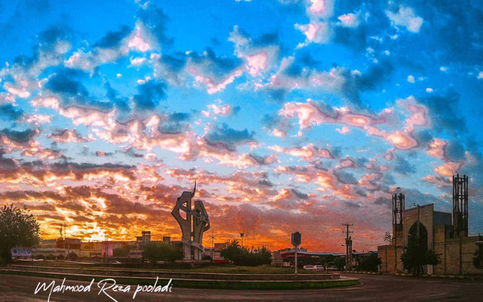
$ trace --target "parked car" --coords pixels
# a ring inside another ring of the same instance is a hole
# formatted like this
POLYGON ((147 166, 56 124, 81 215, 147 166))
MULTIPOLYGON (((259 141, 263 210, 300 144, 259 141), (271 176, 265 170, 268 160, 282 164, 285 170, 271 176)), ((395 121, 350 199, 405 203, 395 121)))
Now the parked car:
POLYGON ((316 270, 315 266, 313 265, 306 265, 302 268, 305 270, 311 271, 312 270, 316 270))
POLYGON ((327 270, 330 271, 338 271, 339 269, 338 267, 334 265, 329 265, 331 266, 328 266, 327 270))
POLYGON ((121 262, 114 260, 112 261, 110 261, 109 264, 121 264, 121 262))
POLYGON ((314 268, 314 270, 320 271, 324 271, 325 270, 323 265, 315 265, 314 268))

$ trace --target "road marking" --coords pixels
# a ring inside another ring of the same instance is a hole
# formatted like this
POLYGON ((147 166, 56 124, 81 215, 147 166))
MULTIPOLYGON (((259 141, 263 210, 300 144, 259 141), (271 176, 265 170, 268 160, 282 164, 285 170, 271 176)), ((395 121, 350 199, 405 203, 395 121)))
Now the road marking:
POLYGON ((441 294, 426 295, 415 297, 416 298, 422 298, 435 297, 444 296, 448 294, 446 293, 439 293, 441 294))

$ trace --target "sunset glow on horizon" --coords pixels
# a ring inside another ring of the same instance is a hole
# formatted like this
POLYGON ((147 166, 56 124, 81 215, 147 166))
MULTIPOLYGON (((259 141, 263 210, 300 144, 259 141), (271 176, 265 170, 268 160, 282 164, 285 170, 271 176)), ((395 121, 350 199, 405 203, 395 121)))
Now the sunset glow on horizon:
POLYGON ((118 240, 134 241, 144 229, 151 231, 155 241, 167 236, 179 241, 182 233, 171 213, 177 198, 197 184, 195 199, 203 199, 212 227, 205 235, 203 245, 210 246, 212 229, 217 243, 240 238, 244 232, 244 246, 266 246, 272 250, 290 247, 290 233, 302 233, 302 246, 311 251, 344 252, 344 222, 353 224, 353 247, 358 251, 376 250, 391 227, 391 196, 399 186, 406 195, 407 206, 435 203, 435 211, 452 211, 452 174, 469 175, 469 234, 483 230, 483 166, 482 147, 483 84, 481 10, 468 5, 461 7, 425 3, 303 0, 237 1, 87 1, 81 5, 67 1, 26 1, 0 5, 0 205, 26 206, 39 220, 42 238, 58 239, 60 226, 65 224, 67 236, 89 241, 118 240))

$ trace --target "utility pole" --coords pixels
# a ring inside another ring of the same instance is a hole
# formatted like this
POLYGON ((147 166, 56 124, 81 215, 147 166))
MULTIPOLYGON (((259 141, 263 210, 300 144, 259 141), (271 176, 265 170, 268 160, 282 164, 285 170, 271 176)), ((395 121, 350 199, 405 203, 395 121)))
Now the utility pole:
POLYGON ((105 254, 104 252, 105 259, 106 264, 108 261, 108 236, 109 235, 105 234, 105 254))
POLYGON ((347 270, 351 270, 352 254, 352 240, 349 236, 350 233, 353 233, 353 231, 350 231, 350 227, 354 225, 352 224, 341 224, 346 227, 346 231, 341 231, 344 233, 346 233, 346 264, 347 270))
POLYGON ((70 251, 69 246, 66 235, 66 227, 64 222, 63 226, 64 232, 64 249, 66 245, 67 247, 67 255, 66 259, 69 260, 69 255, 70 251))
POLYGON ((295 249, 295 275, 299 274, 298 273, 298 256, 297 258, 298 247, 293 248, 295 249))
POLYGON ((211 252, 211 261, 213 264, 214 258, 214 239, 215 239, 214 235, 214 231, 212 229, 211 240, 212 245, 211 252))

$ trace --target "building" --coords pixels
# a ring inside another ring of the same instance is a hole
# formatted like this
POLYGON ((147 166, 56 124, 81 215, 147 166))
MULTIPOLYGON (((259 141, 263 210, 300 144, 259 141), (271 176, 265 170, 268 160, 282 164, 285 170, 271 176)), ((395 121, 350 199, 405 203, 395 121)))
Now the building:
POLYGON ((69 255, 75 254, 76 257, 80 256, 81 246, 81 240, 74 238, 59 238, 57 239, 41 240, 40 244, 32 250, 34 258, 40 258, 65 259, 69 255))
POLYGON ((441 263, 435 266, 427 265, 423 271, 428 274, 448 274, 453 275, 482 274, 483 270, 476 268, 473 264, 473 258, 476 252, 483 248, 483 236, 468 236, 468 176, 455 175, 453 179, 453 213, 435 211, 434 204, 430 204, 406 209, 405 204, 405 195, 398 188, 392 199, 393 233, 391 244, 378 247, 378 255, 382 262, 382 272, 400 272, 404 271, 401 255, 410 241, 419 236, 429 249, 440 255, 441 263))

